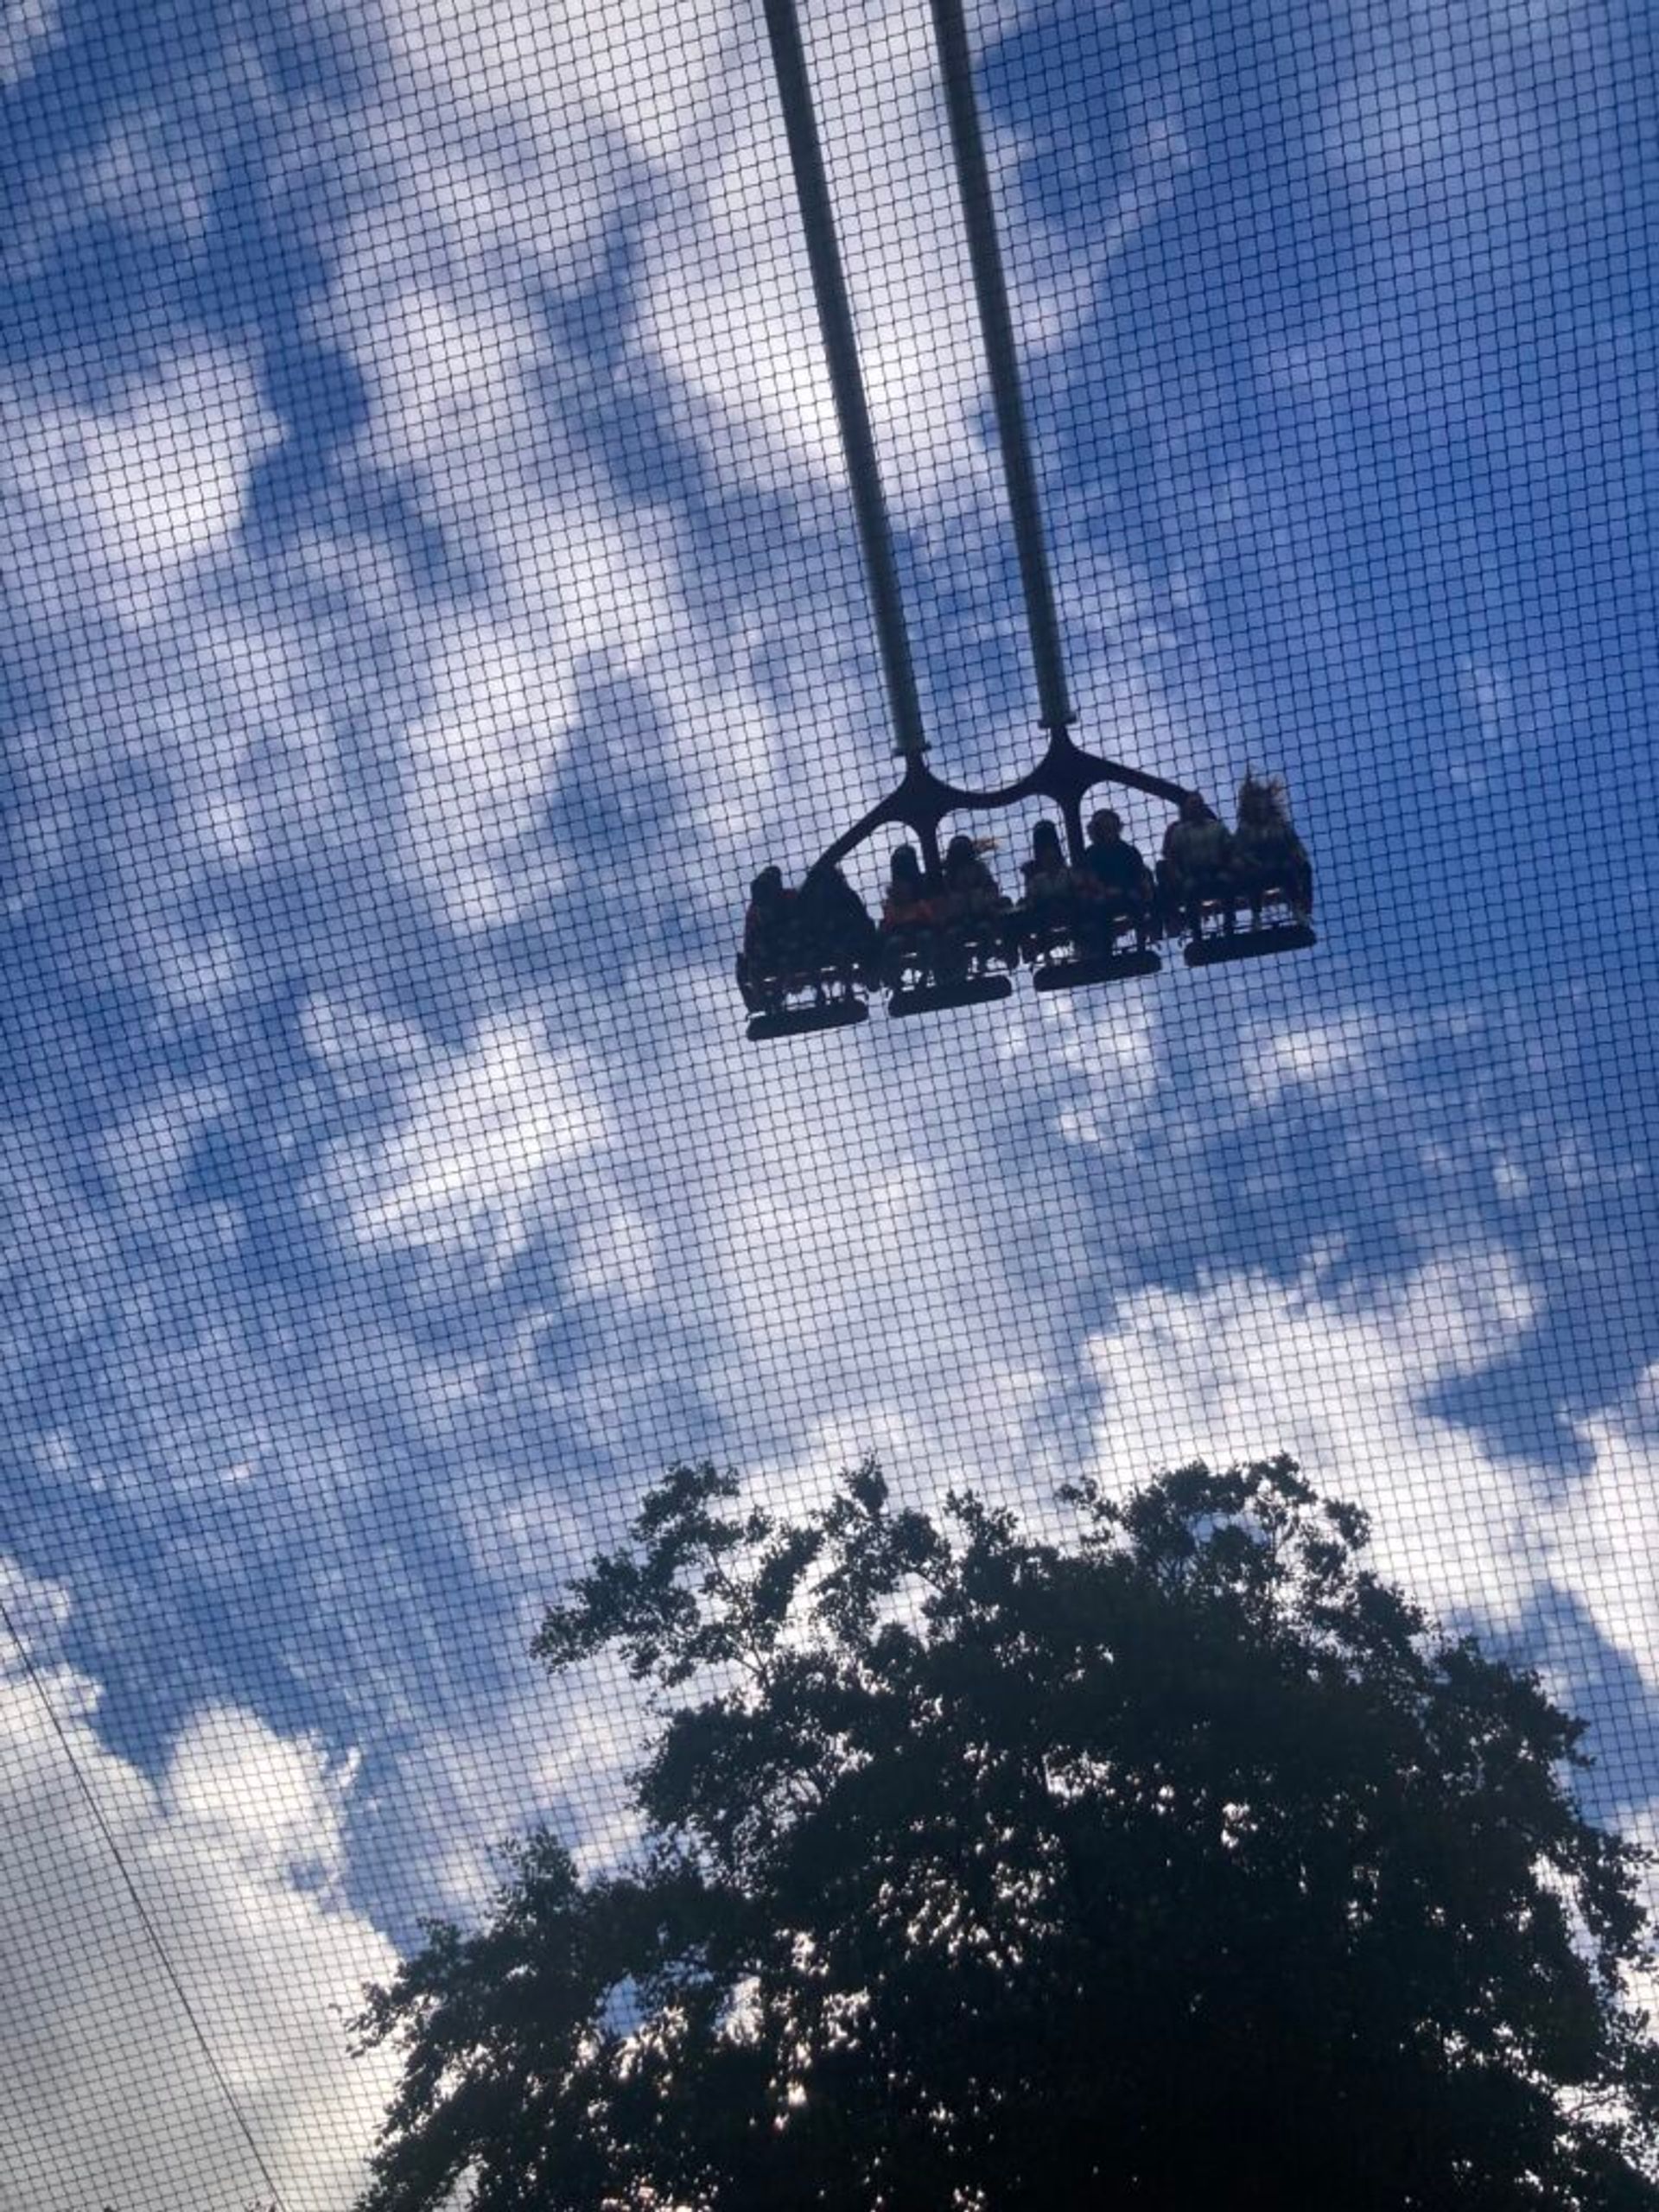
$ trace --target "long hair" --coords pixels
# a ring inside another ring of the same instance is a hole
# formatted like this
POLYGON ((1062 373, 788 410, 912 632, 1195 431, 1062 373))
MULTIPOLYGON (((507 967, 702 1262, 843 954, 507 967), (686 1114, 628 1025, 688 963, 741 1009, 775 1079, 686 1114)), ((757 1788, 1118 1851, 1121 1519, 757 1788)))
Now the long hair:
POLYGON ((1237 818, 1241 825, 1248 822, 1271 823, 1287 829, 1292 825, 1287 787, 1282 778, 1261 776, 1248 769, 1237 793, 1237 818))

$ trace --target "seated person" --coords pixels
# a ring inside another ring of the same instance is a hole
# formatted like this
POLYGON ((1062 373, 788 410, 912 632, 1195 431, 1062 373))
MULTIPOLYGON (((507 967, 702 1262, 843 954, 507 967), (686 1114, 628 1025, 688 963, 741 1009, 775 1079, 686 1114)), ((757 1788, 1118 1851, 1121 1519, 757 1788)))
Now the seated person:
POLYGON ((936 902, 914 847, 903 843, 893 852, 880 926, 887 933, 910 933, 930 927, 936 919, 936 902))
POLYGON ((1122 837, 1122 820, 1114 809, 1102 809, 1092 817, 1088 826, 1088 845, 1078 876, 1084 892, 1095 900, 1096 914, 1109 939, 1111 923, 1125 918, 1135 923, 1139 947, 1145 950, 1150 932, 1154 889, 1153 876, 1139 850, 1122 837))
POLYGON ((1022 903, 1027 915, 1033 920, 1063 925, 1069 920, 1075 901, 1075 887, 1058 831, 1052 823, 1043 819, 1034 825, 1032 835, 1032 858, 1021 867, 1025 887, 1022 903))
POLYGON ((1001 912, 1006 904, 993 873, 982 857, 982 851, 993 849, 968 835, 954 836, 947 849, 944 870, 945 918, 963 923, 1001 912))
POLYGON ((1223 900, 1226 928, 1232 930, 1232 836, 1200 796, 1189 792, 1181 803, 1179 817, 1166 830, 1158 877, 1160 900, 1166 925, 1184 926, 1196 936, 1201 926, 1203 901, 1211 898, 1223 900))
POLYGON ((1233 848, 1234 878, 1238 890, 1250 902, 1253 925, 1258 924, 1263 896, 1271 890, 1281 893, 1300 920, 1313 910, 1312 863, 1289 821, 1281 787, 1247 775, 1239 789, 1237 828, 1233 848))
POLYGON ((797 895, 785 887, 780 869, 771 865, 753 879, 744 927, 743 942, 737 964, 738 980, 746 997, 765 981, 786 977, 797 964, 797 895))
POLYGON ((815 864, 805 878, 797 901, 797 932, 804 957, 821 968, 858 970, 872 954, 877 933, 868 911, 839 868, 815 864))

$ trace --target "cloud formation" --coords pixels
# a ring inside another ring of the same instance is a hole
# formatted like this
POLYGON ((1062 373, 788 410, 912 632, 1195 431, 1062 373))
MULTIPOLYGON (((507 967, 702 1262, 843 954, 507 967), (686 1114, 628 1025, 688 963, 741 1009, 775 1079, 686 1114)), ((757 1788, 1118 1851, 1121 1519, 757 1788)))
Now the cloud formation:
MULTIPOLYGON (((277 2139, 309 2112, 340 2189, 359 2137, 308 2024, 259 2044, 270 1974, 332 1995, 423 1907, 477 1898, 493 1837, 546 1812, 602 1853, 633 1717, 612 1683, 550 1699, 523 1656, 537 1611, 677 1454, 731 1459, 785 1504, 874 1445, 900 1482, 964 1478, 1041 1509, 1066 1472, 1284 1446, 1375 1508, 1384 1554, 1427 1596, 1550 1650, 1570 1632, 1586 1704, 1617 1741, 1655 1650, 1639 1500, 1650 1479, 1653 1059, 1631 1016, 1653 979, 1646 916, 1611 959, 1647 863, 1643 706, 1659 672, 1628 563, 1652 383, 1618 261, 1624 142, 1611 11, 1369 10, 1313 42, 1300 16, 1068 10, 981 18, 982 78, 1084 738, 1225 798, 1249 761, 1286 767, 1319 868, 1322 946, 1301 960, 947 1017, 760 1052, 745 1045, 729 969, 747 880, 767 859, 797 871, 895 774, 760 24, 741 11, 395 8, 371 19, 194 10, 182 0, 100 48, 90 21, 14 9, 3 41, 23 213, 5 245, 0 444, 7 512, 0 1345, 8 1530, 63 1713, 277 2139)), ((814 22, 814 53, 940 767, 1013 773, 1035 744, 1024 645, 922 16, 880 7, 814 22)), ((66 1966, 72 2018, 109 1978, 111 2028, 86 2045, 167 2123, 176 2024, 130 2033, 160 2003, 14 1681, 0 1781, 42 1824, 14 1892, 63 1929, 84 1886, 93 1942, 66 1966)), ((70 2056, 59 2072, 52 2142, 105 2154, 96 2074, 70 2056)), ((1030 824, 1005 817, 996 864, 1011 889, 1030 824)), ((1129 799, 1131 832, 1154 849, 1162 810, 1129 799)), ((44 2018, 50 1954, 16 1962, 44 2018)))
POLYGON ((297 2212, 340 2212, 354 2190, 391 2078, 385 2062, 346 2063, 345 2021, 359 2009, 363 1982, 388 1974, 396 1957, 386 1940, 344 1901, 345 1811, 353 1771, 306 1737, 284 1737, 245 1710, 201 1707, 153 1781, 99 1743, 99 1687, 53 1655, 70 1605, 62 1591, 22 1578, 7 1564, 7 1604, 32 1650, 33 1680, 11 1650, 0 1655, 0 1826, 8 1838, 8 1892, 29 1908, 7 1914, 0 1955, 9 1999, 0 2086, 0 2139, 11 2188, 34 2204, 235 2207, 258 2192, 263 2176, 202 2047, 205 2041, 285 2202, 297 2212), (185 1996, 157 1964, 159 1943, 185 1996))

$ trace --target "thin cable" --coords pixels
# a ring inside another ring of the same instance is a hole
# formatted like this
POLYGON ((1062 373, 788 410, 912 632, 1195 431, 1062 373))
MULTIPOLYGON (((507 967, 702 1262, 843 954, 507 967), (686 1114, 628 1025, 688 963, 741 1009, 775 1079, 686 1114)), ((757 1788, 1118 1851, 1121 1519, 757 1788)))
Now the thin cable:
POLYGON ((173 1990, 246 2145, 276 2212, 283 2212, 283 2201, 232 2085, 214 2054, 200 2020, 129 1870, 117 1839, 101 1809, 54 1708, 30 1654, 3 1599, 0 1598, 0 1617, 97 1826, 105 1840, 130 1897, 141 1925, 173 1990))

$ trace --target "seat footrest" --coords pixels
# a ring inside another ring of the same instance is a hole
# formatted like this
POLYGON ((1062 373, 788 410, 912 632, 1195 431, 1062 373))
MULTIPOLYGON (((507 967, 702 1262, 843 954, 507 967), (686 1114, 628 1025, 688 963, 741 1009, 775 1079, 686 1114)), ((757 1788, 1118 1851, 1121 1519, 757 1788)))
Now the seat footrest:
POLYGON ((938 983, 893 991, 888 1001, 888 1014, 896 1018, 989 1003, 1007 998, 1013 991, 1012 980, 1006 975, 978 976, 951 983, 938 983))
POLYGON ((746 1033, 748 1042, 768 1041, 855 1026, 868 1020, 868 1009, 865 1001, 845 997, 822 1004, 755 1014, 749 1020, 746 1033))
POLYGON ((1268 956, 1309 948, 1318 942, 1315 931, 1309 925, 1287 925, 1259 930, 1237 930, 1233 932, 1209 935, 1188 943, 1184 952, 1186 964, 1195 967, 1268 956))
POLYGON ((1160 972, 1163 963, 1156 952, 1147 950, 1091 959, 1077 959, 1052 962, 1036 968, 1033 977, 1037 991, 1067 990, 1150 976, 1160 972))

